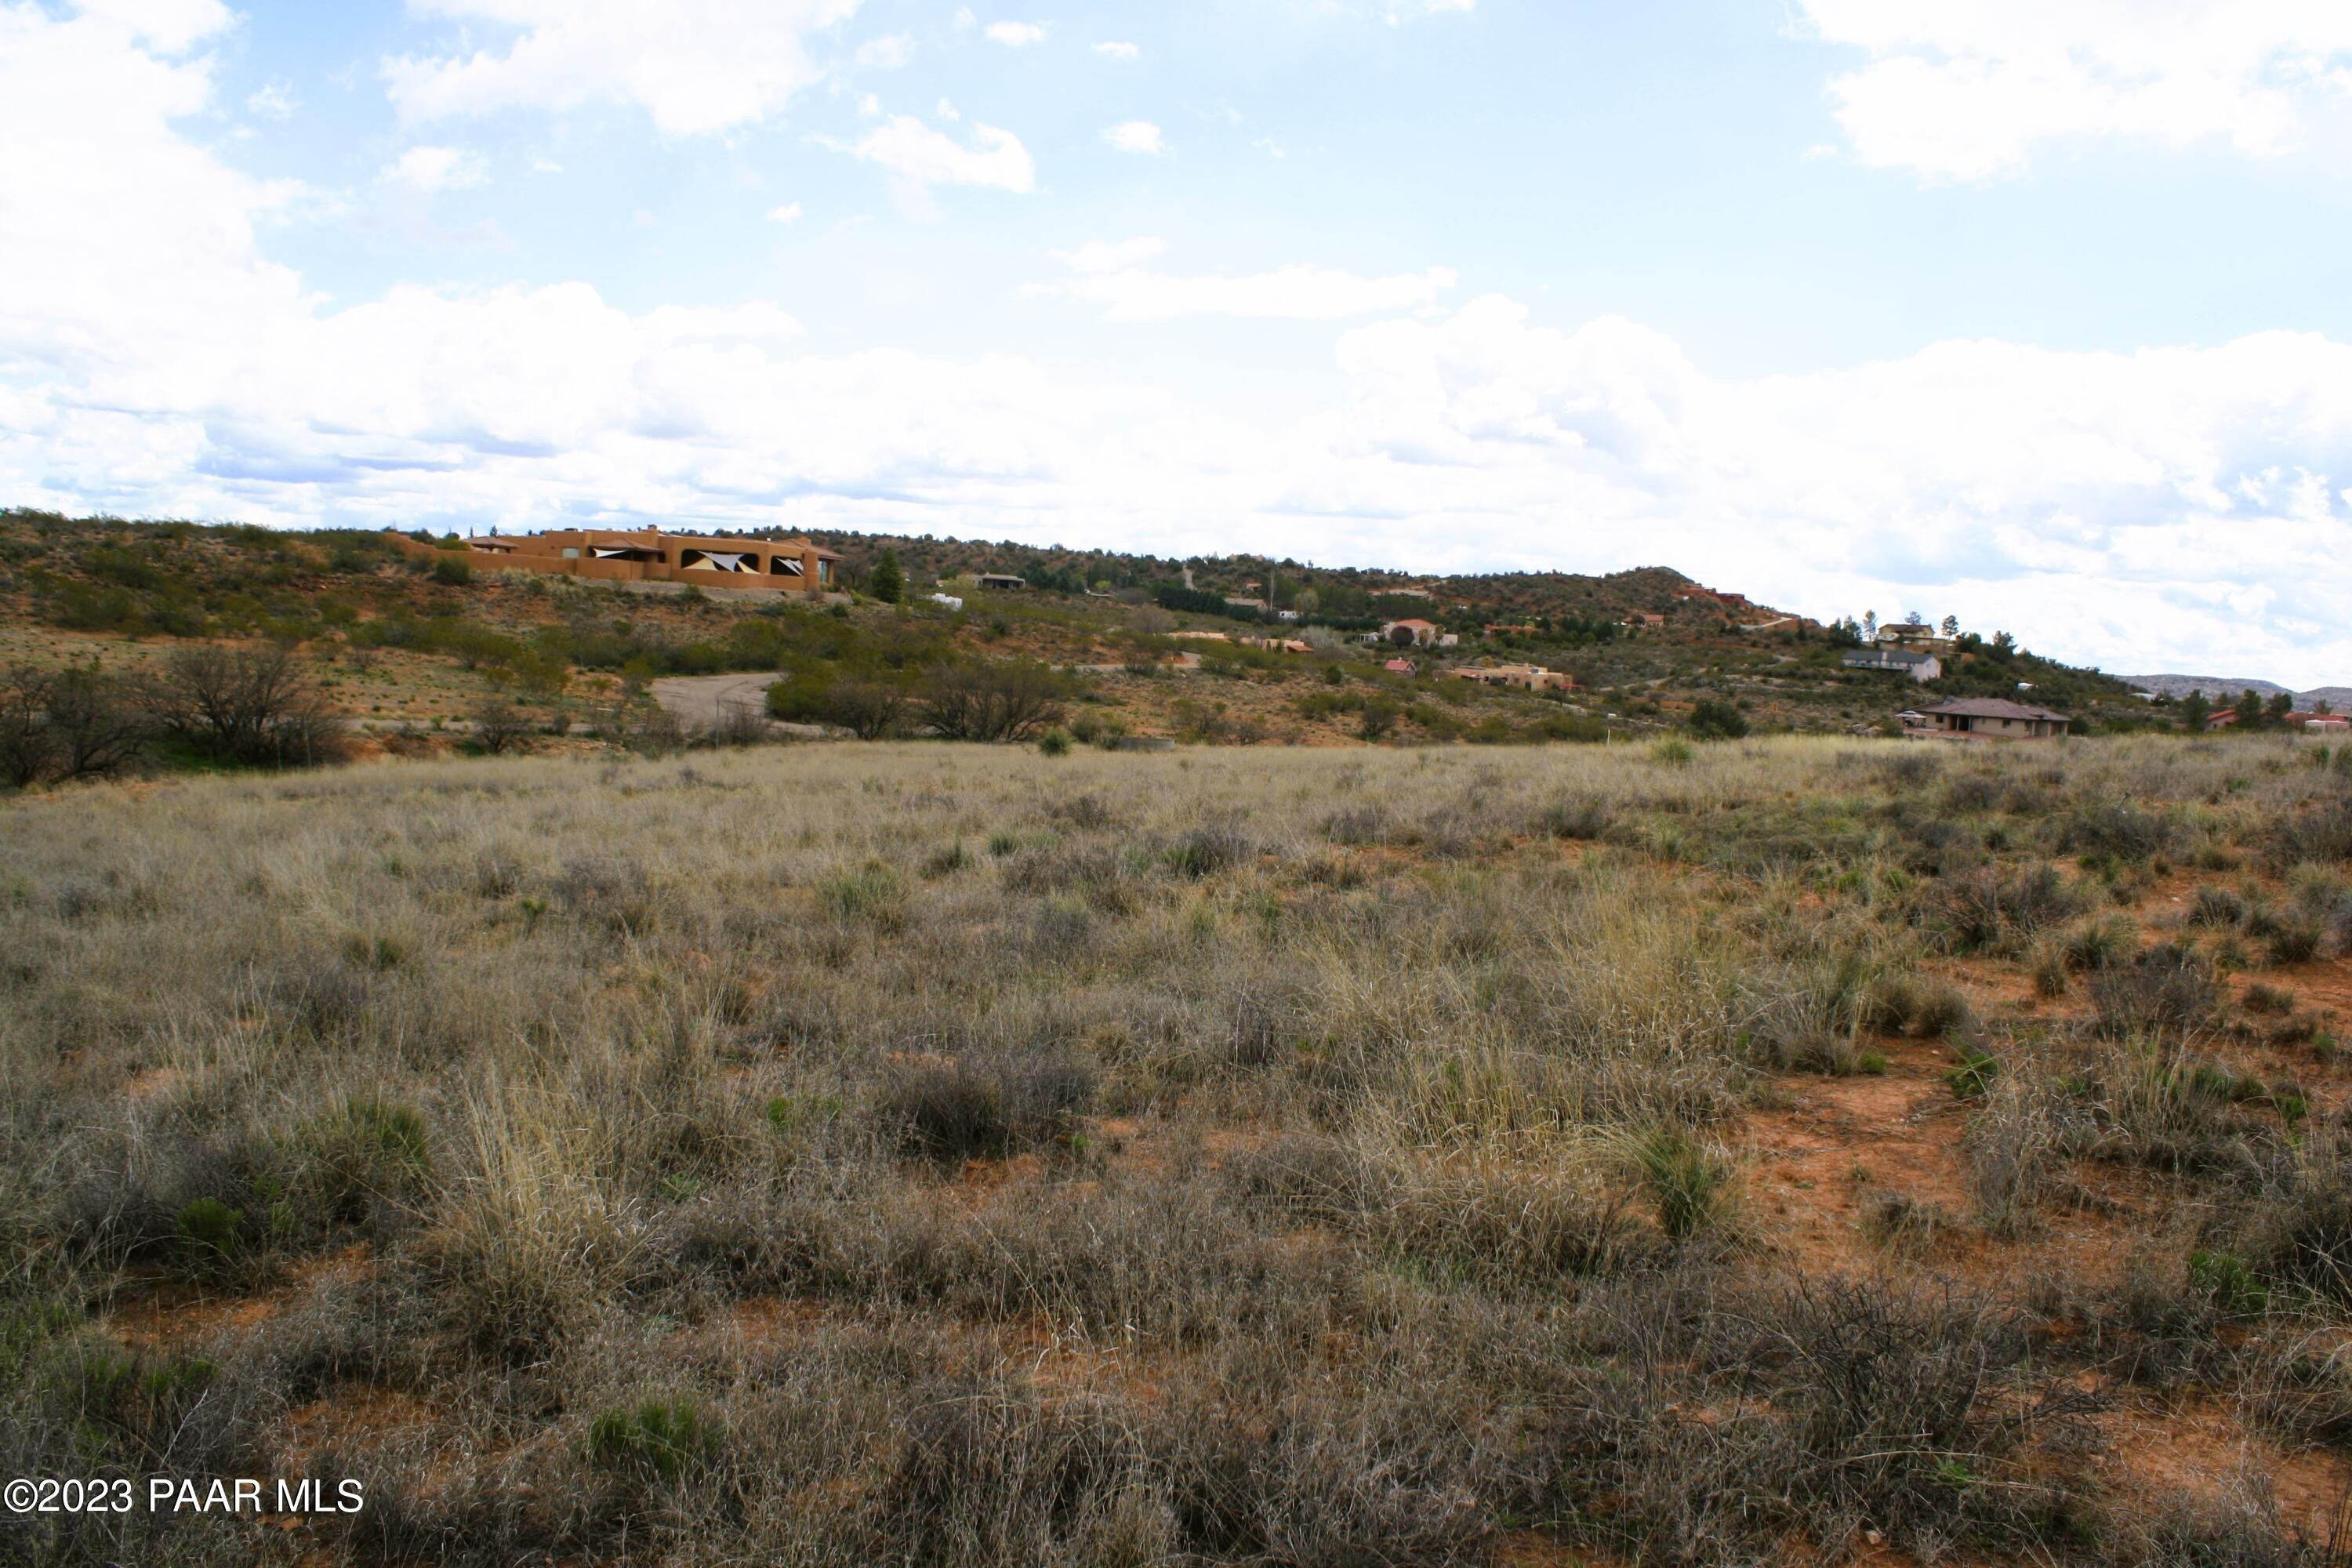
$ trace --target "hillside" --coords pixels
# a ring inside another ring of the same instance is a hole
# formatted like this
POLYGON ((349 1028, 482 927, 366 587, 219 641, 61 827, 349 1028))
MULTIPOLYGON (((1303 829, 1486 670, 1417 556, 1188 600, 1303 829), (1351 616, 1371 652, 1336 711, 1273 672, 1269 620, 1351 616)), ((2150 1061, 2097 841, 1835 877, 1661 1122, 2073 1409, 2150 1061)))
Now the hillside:
POLYGON ((1239 555, 1177 562, 1144 555, 840 532, 816 536, 844 555, 845 602, 828 605, 498 572, 451 538, 434 550, 381 535, 0 512, 0 668, 92 668, 130 686, 163 679, 188 647, 267 646, 293 650, 359 752, 471 745, 485 710, 519 712, 537 748, 675 741, 677 727, 651 700, 655 681, 739 672, 786 675, 778 716, 858 727, 844 702, 877 694, 894 714, 941 669, 1050 666, 1061 718, 1082 741, 1137 733, 1194 742, 1335 744, 1590 740, 1675 731, 1705 712, 1717 731, 1866 731, 1887 724, 1894 710, 1956 695, 2017 695, 2074 713, 2084 730, 2162 722, 2119 681, 2039 658, 2004 636, 1963 638, 1944 679, 1926 688, 1840 665, 1852 636, 1657 567, 1603 575, 1517 574, 1430 578, 1239 555), (1535 664, 1572 679, 1573 689, 1537 692, 1488 688, 1449 677, 1453 668, 1480 662, 1535 664), (1383 668, 1401 650, 1366 640, 1388 620, 1435 621, 1457 645, 1412 650, 1413 670, 1383 668), (873 567, 893 550, 907 579, 904 604, 875 601, 873 567), (1023 576, 1025 589, 987 594, 969 582, 982 570, 1023 576), (1276 634, 1307 643, 1303 652, 1267 651, 1235 641, 1276 634), (943 581, 964 601, 960 610, 929 602, 943 581))
POLYGON ((2331 685, 2296 691, 2271 681, 2249 678, 2221 678, 2171 674, 2118 677, 2131 686, 2178 700, 2200 691, 2214 703, 2231 702, 2250 689, 2265 698, 2290 690, 2298 710, 2307 710, 2324 702, 2336 711, 2345 711, 2352 701, 2352 687, 2331 685))

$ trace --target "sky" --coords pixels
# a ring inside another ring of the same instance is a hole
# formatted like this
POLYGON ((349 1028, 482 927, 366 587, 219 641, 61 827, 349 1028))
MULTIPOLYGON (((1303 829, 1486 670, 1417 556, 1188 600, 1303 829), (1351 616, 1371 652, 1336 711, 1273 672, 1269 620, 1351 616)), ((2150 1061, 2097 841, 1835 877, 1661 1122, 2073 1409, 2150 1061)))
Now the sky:
POLYGON ((968 6, 929 0, 0 0, 0 504, 309 527, 830 527, 1443 572, 1670 567, 1811 616, 1944 616, 2105 669, 2352 682, 2352 6, 2339 0, 1252 0, 968 6))

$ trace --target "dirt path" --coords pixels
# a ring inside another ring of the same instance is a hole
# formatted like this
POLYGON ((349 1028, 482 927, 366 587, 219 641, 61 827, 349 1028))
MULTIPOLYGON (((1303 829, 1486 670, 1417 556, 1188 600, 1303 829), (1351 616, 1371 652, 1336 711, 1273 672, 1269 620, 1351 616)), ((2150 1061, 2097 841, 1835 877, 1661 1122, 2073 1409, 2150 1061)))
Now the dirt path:
POLYGON ((741 707, 756 712, 764 712, 765 688, 780 678, 772 673, 664 678, 652 682, 651 693, 656 701, 690 726, 709 727, 731 708, 741 707))

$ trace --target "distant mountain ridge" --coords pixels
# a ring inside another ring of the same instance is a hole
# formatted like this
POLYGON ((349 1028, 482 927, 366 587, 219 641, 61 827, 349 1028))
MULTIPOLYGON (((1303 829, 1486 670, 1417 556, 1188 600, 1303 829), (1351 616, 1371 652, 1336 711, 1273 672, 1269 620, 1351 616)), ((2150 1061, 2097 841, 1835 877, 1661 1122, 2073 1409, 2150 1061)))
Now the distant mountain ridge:
MULTIPOLYGON (((2219 702, 2232 701, 2249 689, 2265 697, 2292 689, 2273 682, 2250 678, 2219 678, 2172 674, 2124 675, 2116 678, 2135 688, 2179 700, 2200 689, 2208 699, 2219 702)), ((2300 710, 2323 700, 2340 712, 2352 703, 2352 687, 2328 686, 2292 693, 2300 710)))

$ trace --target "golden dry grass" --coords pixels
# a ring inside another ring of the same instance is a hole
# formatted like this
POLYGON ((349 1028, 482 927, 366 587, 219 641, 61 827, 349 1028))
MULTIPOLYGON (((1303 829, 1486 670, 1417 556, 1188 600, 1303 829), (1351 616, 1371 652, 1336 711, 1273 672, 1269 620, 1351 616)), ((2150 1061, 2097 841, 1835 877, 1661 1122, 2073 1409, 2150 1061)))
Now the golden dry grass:
POLYGON ((5 1102, 4 1435, 15 1468, 269 1474, 304 1464, 365 1481, 369 1512, 284 1533, 236 1521, 55 1520, 0 1548, 30 1561, 334 1561, 1476 1562, 1538 1542, 1654 1561, 1750 1562, 1798 1545, 1836 1560, 1878 1536, 1926 1556, 2293 1562, 2352 1409, 2329 1360, 2352 1279, 2331 1270, 2352 1213, 2328 1019, 2352 919, 2339 868, 2351 786, 2300 743, 2091 742, 1969 752, 1794 740, 1702 747, 1070 754, 919 744, 768 748, 667 760, 496 759, 68 791, 0 806, 0 1101, 5 1102), (2171 1452, 2159 1401, 2200 1390, 2279 1496, 2137 1494, 2101 1455, 2171 1452), (2191 923, 2198 885, 2245 894, 2236 923, 2191 923), (2302 921, 2319 954, 2243 974, 2302 921), (2103 1245, 2131 1268, 2070 1270, 2073 1249, 2103 1245))

